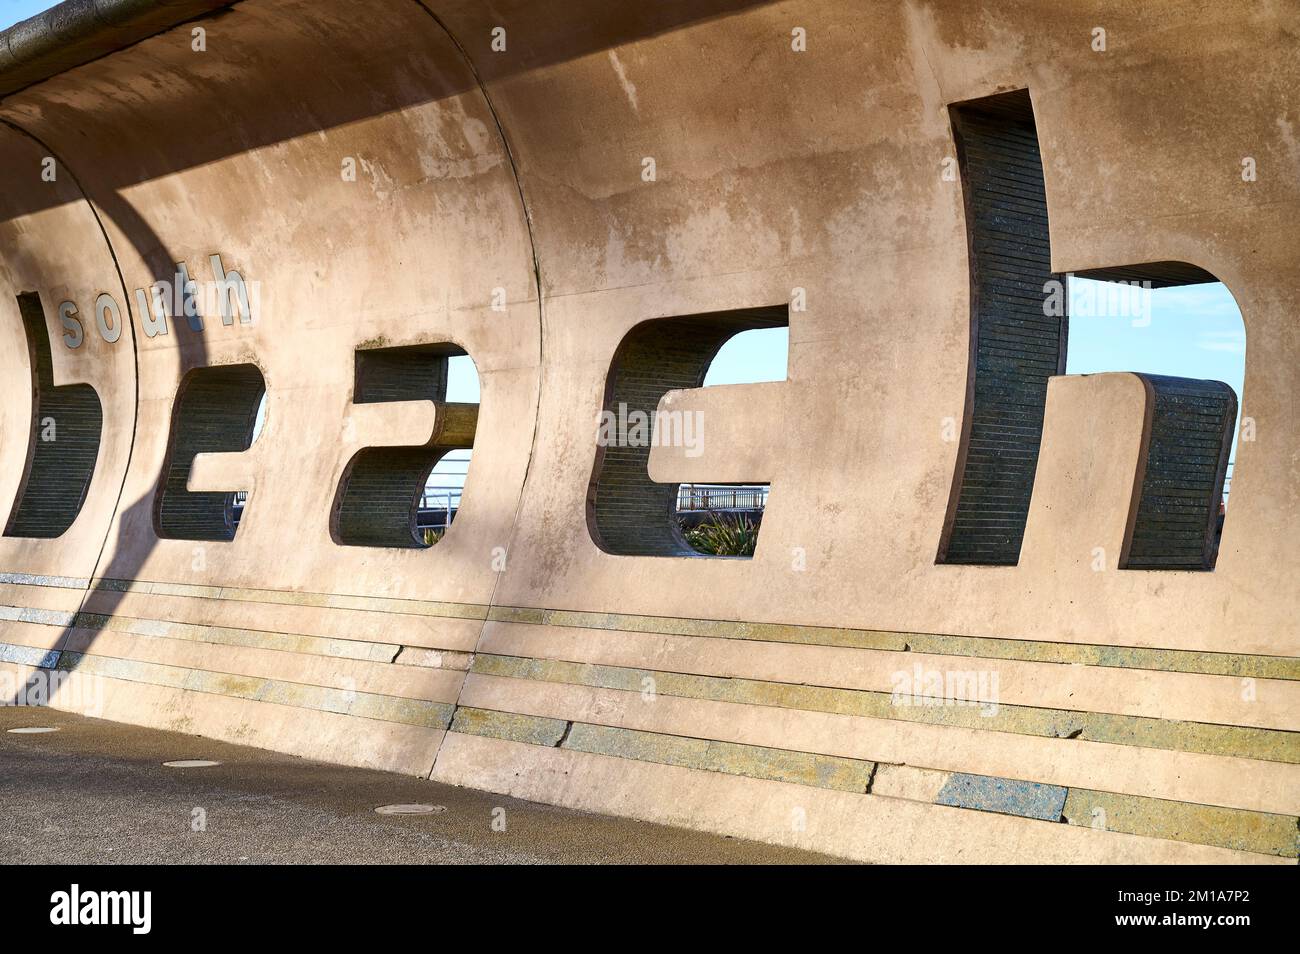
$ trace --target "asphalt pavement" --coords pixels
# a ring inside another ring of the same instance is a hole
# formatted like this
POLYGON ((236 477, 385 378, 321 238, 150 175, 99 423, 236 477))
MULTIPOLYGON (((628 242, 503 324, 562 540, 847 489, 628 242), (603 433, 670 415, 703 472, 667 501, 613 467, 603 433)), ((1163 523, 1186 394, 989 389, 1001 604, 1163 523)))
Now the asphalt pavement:
POLYGON ((96 720, 44 708, 0 707, 0 863, 114 864, 412 863, 416 864, 655 863, 796 864, 833 862, 822 855, 631 820, 568 810, 386 772, 335 766, 204 738, 96 720), (406 804, 434 806, 428 814, 379 814, 376 807, 406 804), (216 767, 170 768, 165 760, 216 760, 216 767), (19 735, 8 730, 24 727, 57 727, 57 732, 19 735))

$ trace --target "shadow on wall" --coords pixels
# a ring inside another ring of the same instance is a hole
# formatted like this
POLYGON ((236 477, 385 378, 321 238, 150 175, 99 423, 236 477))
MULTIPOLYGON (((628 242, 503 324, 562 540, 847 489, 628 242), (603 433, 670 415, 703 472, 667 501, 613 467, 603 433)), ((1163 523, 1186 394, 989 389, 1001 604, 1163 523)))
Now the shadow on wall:
MULTIPOLYGON (((175 277, 174 258, 161 239, 119 192, 99 197, 96 218, 101 214, 113 222, 142 258, 155 280, 168 285, 175 277)), ((123 510, 119 506, 115 515, 118 537, 114 542, 106 538, 90 580, 92 588, 97 578, 135 580, 150 549, 138 550, 126 543, 132 528, 152 525, 154 494, 150 493, 123 510), (106 567, 101 564, 106 551, 114 554, 106 567)), ((54 650, 60 653, 58 668, 65 672, 75 670, 84 654, 93 646, 94 637, 78 626, 76 617, 55 641, 54 650)), ((178 328, 175 340, 183 368, 202 368, 208 364, 208 350, 203 335, 178 328)), ((95 597, 95 613, 112 614, 122 599, 121 592, 88 589, 82 597, 78 615, 86 611, 88 603, 95 597)), ((120 289, 127 312, 125 322, 131 330, 130 345, 136 357, 137 380, 132 409, 133 419, 138 413, 138 350, 136 338, 137 317, 132 311, 132 300, 123 284, 120 289)), ((44 688, 36 684, 41 674, 33 673, 8 703, 15 706, 30 697, 43 697, 44 688)), ((6 122, 6 126, 34 141, 77 182, 76 170, 68 168, 53 150, 16 125, 6 122)), ((123 475, 124 483, 131 469, 132 457, 128 456, 123 475)), ((167 472, 165 467, 159 474, 156 482, 161 485, 167 472)), ((34 414, 40 402, 34 402, 34 414)), ((110 245, 106 232, 103 240, 110 245)))
MULTIPOLYGON (((329 46, 322 25, 305 23, 294 33, 281 21, 272 32, 253 25, 252 17, 235 4, 193 22, 205 24, 214 36, 234 25, 258 30, 257 43, 280 48, 278 55, 242 58, 239 70, 223 72, 221 105, 229 115, 211 115, 208 122, 195 124, 191 99, 184 95, 157 97, 148 106, 158 125, 187 132, 168 141, 165 149, 134 152, 133 163, 116 164, 99 171, 105 188, 114 192, 185 169, 211 164, 227 156, 349 124, 381 113, 396 112, 430 101, 451 98, 478 88, 470 71, 444 72, 415 60, 403 66, 420 74, 405 82, 330 85, 330 95, 316 98, 309 108, 265 109, 266 91, 283 87, 283 71, 307 70, 315 77, 337 52, 329 46), (231 128, 239 129, 239 136, 228 135, 231 128)), ((502 19, 490 5, 468 4, 456 12, 459 20, 449 24, 422 4, 412 4, 442 44, 456 29, 456 44, 482 68, 481 80, 489 82, 626 44, 638 38, 664 33, 774 3, 776 0, 661 0, 646 4, 619 4, 601 0, 566 0, 566 15, 558 18, 546 4, 510 3, 514 37, 511 57, 492 56, 493 30, 502 19), (584 23, 583 30, 572 30, 571 23, 584 23)), ((14 214, 23 215, 42 210, 50 200, 46 191, 29 188, 14 196, 14 214)), ((69 55, 60 46, 44 75, 54 75, 67 69, 69 55)), ((46 116, 75 130, 84 124, 84 115, 70 108, 66 116, 46 116)), ((103 56, 102 50, 89 54, 83 62, 103 56)), ((118 105, 104 100, 101 112, 118 105)), ((102 118, 116 129, 112 116, 102 118)), ((160 23, 145 34, 157 33, 160 23)))
MULTIPOLYGON (((192 100, 185 96, 159 97, 149 105, 155 120, 188 133, 133 152, 131 163, 110 163, 97 170, 93 212, 112 222, 141 258, 153 281, 168 287, 174 281, 176 256, 123 195, 126 187, 219 160, 225 156, 346 125, 356 120, 478 90, 471 68, 446 69, 436 55, 404 65, 420 74, 408 82, 335 86, 330 96, 313 99, 310 108, 264 109, 266 90, 282 86, 279 70, 303 70, 316 86, 331 52, 326 32, 315 25, 268 31, 238 6, 201 19, 215 30, 230 30, 231 36, 257 31, 257 41, 282 54, 247 58, 242 69, 224 77, 218 111, 209 123, 193 124, 192 100), (229 128, 239 128, 240 136, 230 137, 229 128)), ((224 412, 218 400, 196 400, 208 383, 243 372, 209 368, 210 356, 202 333, 195 333, 184 322, 174 323, 173 339, 182 370, 202 372, 182 388, 183 405, 173 412, 198 423, 217 421, 220 437, 209 447, 201 427, 173 429, 194 439, 172 444, 166 463, 152 482, 160 491, 117 508, 114 525, 122 538, 105 541, 91 579, 135 580, 149 554, 132 534, 149 525, 165 536, 223 542, 237 534, 233 494, 191 494, 183 489, 194 453, 248 447, 261 391, 250 373, 243 382, 218 384, 210 397, 238 391, 239 400, 224 412), (113 554, 104 566, 103 554, 113 554)), ((750 7, 767 0, 706 0, 658 5, 631 18, 592 0, 580 0, 591 8, 593 29, 583 32, 581 43, 547 47, 547 57, 564 58, 626 41, 626 30, 653 32, 750 7)), ((9 215, 20 219, 60 201, 45 189, 15 189, 9 196, 9 215)), ((106 97, 99 101, 100 130, 129 127, 133 104, 106 97)), ((92 110, 65 106, 46 110, 42 121, 69 129, 82 128, 92 110)), ((0 118, 0 122, 32 141, 79 185, 82 201, 90 202, 75 172, 54 151, 12 119, 0 118)), ((82 597, 81 610, 93 603, 95 614, 111 615, 122 600, 120 591, 90 590, 82 597)), ((449 36, 437 17, 416 12, 412 23, 428 29, 431 45, 445 46, 449 36)), ((94 640, 74 623, 57 638, 56 651, 75 646, 83 652, 94 640)), ((121 290, 138 369, 136 330, 141 319, 124 284, 121 290)), ((61 665, 73 669, 79 657, 71 654, 61 665)))

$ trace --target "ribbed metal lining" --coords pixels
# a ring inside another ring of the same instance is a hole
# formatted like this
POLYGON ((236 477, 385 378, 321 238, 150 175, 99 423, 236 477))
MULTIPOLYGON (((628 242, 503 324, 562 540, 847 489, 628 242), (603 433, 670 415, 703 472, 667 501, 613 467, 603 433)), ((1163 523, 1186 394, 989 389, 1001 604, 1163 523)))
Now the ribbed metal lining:
POLYGON ((258 408, 265 388, 263 376, 255 365, 243 364, 193 369, 183 378, 174 408, 167 456, 155 503, 155 529, 160 538, 218 541, 233 540, 236 530, 233 514, 234 492, 190 492, 186 489, 195 456, 202 453, 238 452, 250 447, 258 408))
MULTIPOLYGON (((637 325, 628 333, 614 357, 607 384, 606 410, 616 416, 641 411, 651 420, 660 400, 669 390, 699 388, 713 359, 725 341, 745 330, 788 326, 788 307, 781 306, 651 320, 637 325)), ((654 483, 647 472, 651 446, 633 446, 625 442, 601 448, 589 493, 591 526, 597 543, 607 552, 623 555, 670 556, 699 556, 683 537, 675 519, 677 485, 654 483)))
MULTIPOLYGON (((472 448, 475 422, 467 416, 462 424, 442 429, 436 443, 411 447, 375 447, 362 449, 352 458, 340 483, 331 523, 334 539, 342 545, 396 548, 417 548, 426 546, 417 529, 418 504, 429 475, 436 463, 451 450, 472 448)), ((444 417, 450 357, 465 353, 452 345, 440 344, 364 350, 356 351, 354 403, 429 400, 439 402, 444 417)))
POLYGON ((952 116, 962 173, 970 251, 972 335, 972 393, 963 432, 964 450, 962 469, 939 558, 944 563, 1012 565, 1018 561, 1040 447, 1048 378, 1064 371, 1067 318, 1045 315, 1046 282, 1064 278, 1051 272, 1047 209, 1037 136, 1027 92, 952 108, 952 116))
POLYGON ((1212 570, 1218 548, 1218 516, 1237 411, 1237 398, 1231 387, 1222 382, 1143 375, 1154 393, 1151 427, 1139 500, 1124 567, 1131 569, 1167 569, 1212 570))
POLYGON ((88 383, 54 387, 50 339, 41 302, 36 293, 18 295, 18 304, 24 327, 32 369, 32 419, 25 472, 4 534, 10 537, 58 538, 72 525, 81 510, 94 472, 102 435, 102 408, 98 395, 88 383))

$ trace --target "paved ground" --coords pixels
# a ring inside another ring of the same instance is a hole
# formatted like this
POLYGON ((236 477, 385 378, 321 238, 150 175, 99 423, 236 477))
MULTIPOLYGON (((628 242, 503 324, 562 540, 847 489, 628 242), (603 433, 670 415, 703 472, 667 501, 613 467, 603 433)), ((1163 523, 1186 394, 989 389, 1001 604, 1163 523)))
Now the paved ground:
POLYGON ((338 767, 211 740, 94 720, 47 709, 0 707, 0 863, 819 863, 833 860, 819 855, 633 821, 566 810, 383 772, 338 767), (393 816, 376 814, 375 807, 398 803, 426 803, 446 808, 436 814, 393 816), (163 760, 207 758, 223 763, 216 767, 180 769, 162 767, 163 760), (6 730, 24 726, 59 726, 59 732, 35 735, 13 734, 6 730), (507 831, 493 832, 490 821, 494 807, 504 807, 507 831), (206 812, 206 831, 191 830, 196 807, 206 812))

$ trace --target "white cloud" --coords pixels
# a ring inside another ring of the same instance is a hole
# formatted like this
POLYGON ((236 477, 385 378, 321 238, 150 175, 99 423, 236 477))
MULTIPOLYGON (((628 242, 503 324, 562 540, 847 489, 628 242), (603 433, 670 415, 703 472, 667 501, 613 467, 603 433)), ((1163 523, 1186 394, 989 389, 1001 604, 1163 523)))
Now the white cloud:
POLYGON ((1236 354, 1245 354, 1245 342, 1244 333, 1237 331, 1202 331, 1198 336, 1195 346, 1198 350, 1236 354))

